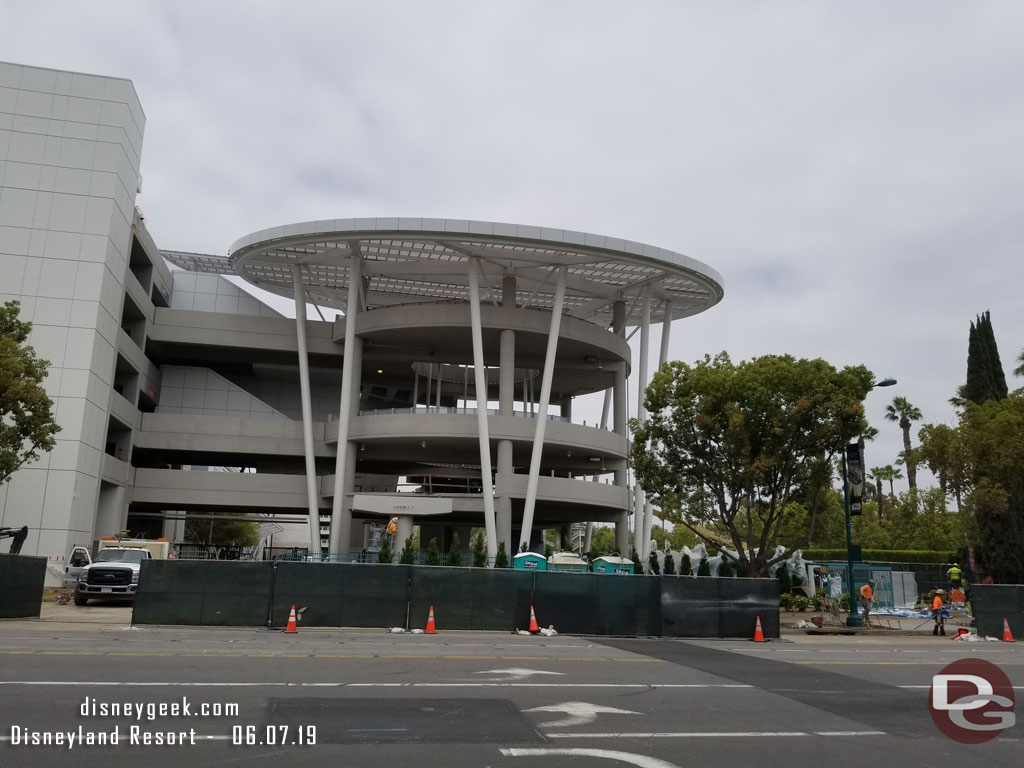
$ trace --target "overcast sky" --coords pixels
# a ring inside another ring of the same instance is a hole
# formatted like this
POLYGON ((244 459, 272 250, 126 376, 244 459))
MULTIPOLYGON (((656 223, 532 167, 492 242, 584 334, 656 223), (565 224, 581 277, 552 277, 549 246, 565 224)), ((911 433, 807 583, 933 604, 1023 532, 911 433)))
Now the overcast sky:
POLYGON ((988 308, 1011 389, 1024 384, 1011 373, 1024 340, 1024 2, 1006 2, 538 2, 106 2, 0 0, 0 59, 132 79, 147 116, 139 203, 159 247, 224 254, 235 240, 252 231, 296 221, 367 216, 470 218, 573 229, 636 240, 697 257, 725 276, 725 300, 712 310, 673 326, 671 357, 688 361, 726 349, 735 361, 772 352, 824 358, 837 365, 862 364, 900 384, 869 396, 868 415, 883 436, 868 448, 868 467, 893 463, 901 446, 898 427, 881 418, 892 395, 906 396, 930 422, 953 422, 949 399, 965 378, 968 324, 988 308))

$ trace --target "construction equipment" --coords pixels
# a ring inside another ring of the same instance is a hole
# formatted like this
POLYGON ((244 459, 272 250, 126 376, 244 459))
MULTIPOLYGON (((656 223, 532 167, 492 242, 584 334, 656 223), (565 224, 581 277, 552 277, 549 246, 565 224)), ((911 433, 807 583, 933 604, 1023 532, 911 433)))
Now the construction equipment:
POLYGON ((19 528, 7 527, 0 528, 0 539, 7 538, 12 538, 9 553, 13 555, 19 554, 28 534, 28 526, 23 526, 19 528))

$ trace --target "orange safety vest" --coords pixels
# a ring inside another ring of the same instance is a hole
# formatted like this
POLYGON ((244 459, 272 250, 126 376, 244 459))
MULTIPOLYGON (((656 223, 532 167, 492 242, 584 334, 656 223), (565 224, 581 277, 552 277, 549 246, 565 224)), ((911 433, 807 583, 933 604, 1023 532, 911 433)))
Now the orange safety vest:
POLYGON ((873 600, 873 595, 871 587, 869 584, 866 584, 860 588, 860 593, 862 597, 868 600, 873 600))
POLYGON ((942 609, 943 603, 941 595, 935 595, 932 606, 932 611, 938 611, 942 609))

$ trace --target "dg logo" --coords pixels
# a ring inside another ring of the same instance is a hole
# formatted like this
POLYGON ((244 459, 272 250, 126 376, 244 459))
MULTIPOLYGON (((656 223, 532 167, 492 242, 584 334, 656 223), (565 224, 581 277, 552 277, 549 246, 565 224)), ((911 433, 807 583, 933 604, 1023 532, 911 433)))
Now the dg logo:
POLYGON ((980 659, 965 659, 952 662, 933 678, 930 694, 930 710, 932 718, 939 730, 948 737, 963 744, 978 744, 991 740, 1015 723, 1013 686, 1004 672, 993 663, 980 659))

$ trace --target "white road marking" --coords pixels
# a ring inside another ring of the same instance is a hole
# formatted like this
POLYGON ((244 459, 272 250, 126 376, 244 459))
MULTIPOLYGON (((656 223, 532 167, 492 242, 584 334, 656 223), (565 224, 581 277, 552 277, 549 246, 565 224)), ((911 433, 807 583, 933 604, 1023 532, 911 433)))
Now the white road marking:
POLYGON ((480 671, 475 674, 484 674, 499 675, 488 679, 492 681, 499 681, 522 680, 534 675, 564 675, 565 673, 524 668, 510 668, 508 669, 499 669, 480 671))
POLYGON ((585 702, 566 702, 558 704, 545 706, 524 710, 524 712, 563 712, 569 716, 563 719, 539 724, 543 728, 554 728, 571 727, 588 724, 596 720, 598 714, 644 714, 639 712, 596 705, 585 702))
POLYGON ((749 689, 755 687, 747 684, 686 684, 636 683, 523 683, 507 682, 439 683, 345 682, 236 682, 126 681, 0 681, 0 686, 64 686, 127 687, 240 687, 345 688, 394 688, 398 687, 419 688, 446 688, 455 687, 478 688, 568 688, 657 689, 749 689))
POLYGON ((694 738, 756 738, 765 737, 770 738, 789 737, 826 736, 833 737, 879 735, 887 735, 881 731, 846 731, 824 732, 799 732, 620 732, 598 733, 544 733, 545 738, 556 739, 616 739, 627 738, 636 739, 669 738, 683 739, 694 738))
POLYGON ((615 760, 643 768, 679 768, 676 765, 660 759, 638 754, 620 751, 578 748, 503 748, 499 751, 505 756, 516 757, 580 756, 615 760))

